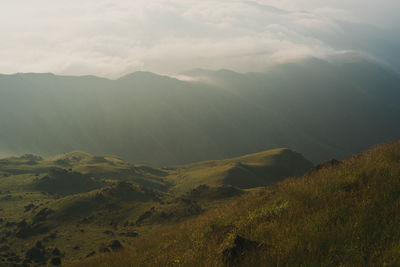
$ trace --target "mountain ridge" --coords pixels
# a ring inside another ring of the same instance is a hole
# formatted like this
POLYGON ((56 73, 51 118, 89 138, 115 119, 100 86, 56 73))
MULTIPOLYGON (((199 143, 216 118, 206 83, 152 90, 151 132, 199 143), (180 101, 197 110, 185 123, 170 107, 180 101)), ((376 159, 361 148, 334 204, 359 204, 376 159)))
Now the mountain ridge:
POLYGON ((47 156, 59 154, 67 151, 82 150, 95 154, 113 154, 130 161, 155 166, 179 165, 210 159, 228 158, 276 147, 289 147, 301 152, 315 163, 335 158, 342 158, 361 151, 372 144, 397 139, 400 135, 400 130, 397 121, 400 111, 396 101, 400 96, 400 75, 386 71, 371 62, 367 68, 364 62, 357 62, 352 65, 339 65, 317 60, 278 66, 265 73, 232 74, 240 78, 227 78, 224 72, 211 72, 220 82, 190 82, 153 74, 137 74, 141 79, 131 78, 125 81, 52 76, 48 79, 40 76, 24 79, 0 76, 0 137, 0 154, 15 154, 32 153, 47 156))

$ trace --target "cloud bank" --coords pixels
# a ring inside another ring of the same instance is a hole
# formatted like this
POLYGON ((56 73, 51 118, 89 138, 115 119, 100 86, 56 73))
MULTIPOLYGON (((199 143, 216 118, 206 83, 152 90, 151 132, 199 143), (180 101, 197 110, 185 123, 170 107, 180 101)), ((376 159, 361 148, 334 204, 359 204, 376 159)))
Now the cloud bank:
POLYGON ((59 74, 76 75, 90 74, 114 78, 134 71, 145 70, 161 73, 172 74, 198 67, 216 69, 225 68, 243 72, 263 70, 272 64, 313 56, 322 58, 353 51, 370 55, 396 67, 400 66, 394 56, 400 43, 396 10, 400 10, 400 0, 367 1, 353 0, 320 1, 314 0, 220 0, 154 0, 150 1, 136 0, 89 0, 85 1, 71 0, 23 0, 17 1, 3 0, 0 12, 0 73, 29 72, 51 72, 59 74))

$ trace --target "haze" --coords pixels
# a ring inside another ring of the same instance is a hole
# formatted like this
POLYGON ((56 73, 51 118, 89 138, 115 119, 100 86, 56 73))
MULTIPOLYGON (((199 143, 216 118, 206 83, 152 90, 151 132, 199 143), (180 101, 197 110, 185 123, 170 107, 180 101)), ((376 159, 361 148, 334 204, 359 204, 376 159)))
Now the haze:
POLYGON ((143 70, 166 74, 175 74, 192 68, 229 69, 241 72, 263 71, 273 64, 300 59, 312 56, 326 59, 353 55, 375 59, 396 70, 400 70, 400 60, 397 55, 399 44, 398 13, 400 2, 396 0, 372 1, 351 0, 347 1, 317 1, 313 0, 291 1, 260 0, 250 1, 216 1, 172 0, 132 1, 90 0, 86 1, 68 0, 51 1, 47 0, 32 1, 22 0, 18 1, 2 0, 0 12, 0 58, 0 73, 33 72, 50 72, 69 75, 92 75, 114 78, 139 70, 143 70))

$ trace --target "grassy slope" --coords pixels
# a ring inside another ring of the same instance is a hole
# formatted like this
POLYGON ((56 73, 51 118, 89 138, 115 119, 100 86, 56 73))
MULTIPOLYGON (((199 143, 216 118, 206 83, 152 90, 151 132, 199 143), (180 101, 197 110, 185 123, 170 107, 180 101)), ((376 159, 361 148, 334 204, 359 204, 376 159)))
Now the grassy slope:
POLYGON ((227 184, 241 188, 249 188, 271 184, 273 182, 289 176, 293 176, 301 174, 312 167, 312 164, 301 155, 288 149, 280 148, 247 155, 230 159, 209 161, 185 165, 175 168, 168 168, 169 175, 165 179, 175 184, 173 191, 180 193, 185 192, 202 184, 215 185, 227 184))
MULTIPOLYGON (((187 219, 224 204, 229 199, 235 198, 243 194, 243 190, 230 186, 238 182, 245 187, 268 184, 275 180, 309 169, 312 165, 299 154, 286 149, 276 149, 227 160, 203 162, 175 168, 155 169, 141 165, 132 165, 112 156, 97 156, 77 151, 46 159, 34 156, 13 157, 0 160, 0 265, 10 259, 9 263, 21 263, 27 251, 34 246, 37 241, 42 241, 46 248, 57 248, 66 255, 62 260, 64 265, 84 259, 91 252, 98 253, 114 239, 118 239, 125 246, 166 226, 178 224, 187 219), (32 230, 24 237, 17 237, 21 227, 16 224, 25 221, 32 230), (42 220, 35 219, 42 209, 49 209, 50 213, 42 220), (137 232, 140 237, 129 237, 122 234, 137 232), (243 169, 241 175, 232 175, 232 170, 243 169), (6 251, 1 251, 2 246, 10 246, 6 251), (12 256, 15 252, 19 260, 12 256), (248 179, 247 175, 252 175, 252 179, 248 179), (231 176, 236 179, 232 183, 231 176)), ((46 255, 50 260, 53 255, 46 255)))
POLYGON ((62 259, 64 263, 83 258, 92 251, 97 251, 99 247, 113 239, 118 239, 125 243, 131 242, 132 238, 119 236, 119 234, 137 230, 128 225, 124 226, 126 222, 132 223, 140 215, 157 203, 152 192, 144 192, 142 188, 143 184, 152 186, 155 190, 168 188, 168 184, 159 177, 162 172, 146 167, 129 164, 115 157, 103 156, 95 156, 82 152, 76 151, 52 158, 35 160, 15 157, 0 160, 0 220, 0 247, 9 246, 10 250, 0 254, 0 265, 10 257, 11 253, 16 253, 22 260, 28 249, 32 248, 37 241, 42 241, 47 248, 58 248, 67 256, 62 259), (34 222, 35 215, 45 207, 55 211, 39 224, 47 228, 44 232, 32 234, 24 238, 19 238, 14 235, 19 227, 13 226, 6 227, 6 223, 19 223, 25 219, 29 224, 34 222), (61 187, 72 187, 67 181, 74 177, 79 186, 79 179, 91 179, 96 180, 85 189, 85 182, 77 193, 61 187), (62 182, 56 179, 45 187, 41 182, 47 176, 53 178, 62 177, 62 182), (70 170, 63 175, 57 174, 51 175, 53 168, 61 170, 70 170), (120 181, 131 182, 126 186, 117 186, 120 181), (57 236, 47 241, 43 241, 53 233, 57 236), (31 204, 35 207, 25 212, 25 207, 31 204), (100 202, 96 197, 97 193, 104 196, 100 202), (111 231, 116 235, 105 234, 104 231, 111 231), (73 249, 78 245, 80 249, 73 249))
POLYGON ((231 247, 236 234, 258 242, 260 246, 252 252, 244 249, 241 263, 247 266, 398 266, 400 262, 400 232, 398 227, 400 223, 400 142, 376 147, 360 155, 346 160, 340 165, 324 168, 295 179, 288 179, 263 189, 252 190, 238 199, 177 225, 166 227, 153 235, 133 244, 133 246, 116 254, 106 254, 79 264, 81 266, 221 266, 223 250, 231 247))

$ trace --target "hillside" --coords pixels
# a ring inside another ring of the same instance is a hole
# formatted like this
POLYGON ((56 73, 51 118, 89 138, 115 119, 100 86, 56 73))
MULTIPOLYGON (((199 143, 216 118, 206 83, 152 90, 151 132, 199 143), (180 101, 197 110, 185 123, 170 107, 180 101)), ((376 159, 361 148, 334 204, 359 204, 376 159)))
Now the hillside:
POLYGON ((55 264, 60 260, 64 265, 68 265, 94 255, 113 251, 129 245, 163 227, 176 224, 203 213, 232 199, 245 194, 245 189, 269 184, 295 174, 301 174, 312 168, 312 164, 301 155, 288 149, 277 149, 235 158, 159 169, 141 165, 128 163, 116 157, 107 155, 94 155, 80 151, 76 151, 49 158, 29 154, 18 157, 0 159, 0 264, 55 264))
POLYGON ((169 174, 166 179, 174 184, 173 190, 177 192, 187 191, 188 189, 196 187, 203 184, 212 185, 229 185, 244 189, 268 185, 283 178, 302 174, 312 168, 313 164, 306 159, 302 155, 287 149, 275 149, 230 159, 209 161, 191 164, 167 169, 169 174))
POLYGON ((185 164, 213 159, 223 159, 280 147, 287 147, 303 153, 305 157, 316 163, 335 158, 343 158, 359 152, 376 143, 399 139, 400 135, 399 117, 400 111, 397 101, 400 97, 400 75, 374 62, 358 61, 351 63, 335 63, 314 59, 295 63, 279 65, 261 73, 241 74, 226 70, 216 71, 194 70, 183 74, 187 79, 179 80, 146 72, 138 72, 113 80, 90 76, 72 77, 47 74, 26 74, 0 75, 0 156, 18 155, 29 153, 50 156, 80 149, 95 154, 105 153, 118 156, 132 162, 158 167, 185 164))
POLYGON ((340 162, 333 161, 320 166, 301 177, 288 179, 268 187, 251 190, 241 196, 176 225, 164 227, 122 251, 115 253, 105 254, 87 260, 76 266, 310 266, 396 266, 400 264, 400 251, 399 246, 400 232, 398 226, 400 222, 400 141, 375 147, 363 153, 340 162))

